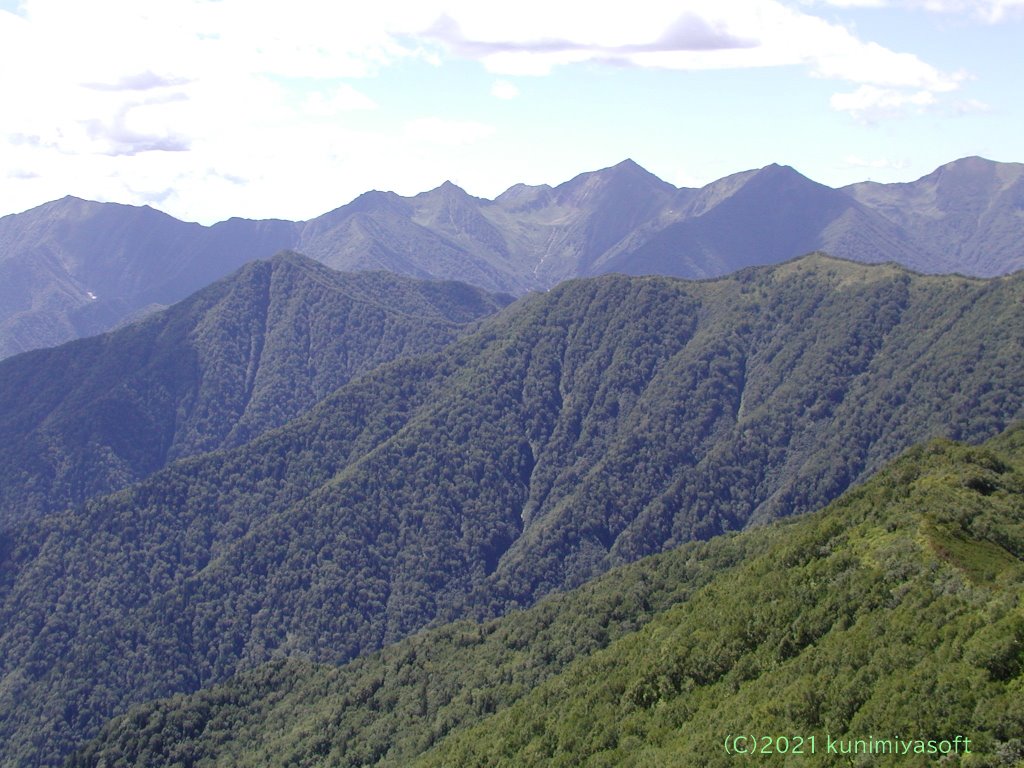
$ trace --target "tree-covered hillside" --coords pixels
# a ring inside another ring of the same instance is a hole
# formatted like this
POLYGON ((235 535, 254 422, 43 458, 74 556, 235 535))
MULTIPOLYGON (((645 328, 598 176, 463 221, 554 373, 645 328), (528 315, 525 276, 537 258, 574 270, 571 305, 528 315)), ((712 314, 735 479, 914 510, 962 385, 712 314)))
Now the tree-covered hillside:
POLYGON ((1019 428, 1006 440, 980 450, 939 441, 914 451, 879 477, 812 518, 748 536, 764 536, 763 551, 716 578, 687 601, 655 617, 642 630, 581 661, 495 717, 442 743, 416 766, 484 765, 523 766, 598 765, 730 766, 752 755, 776 766, 807 758, 820 765, 918 765, 934 763, 1017 767, 1024 759, 1024 436, 1019 428), (754 737, 727 743, 729 735, 754 737))
POLYGON ((0 524, 41 512, 53 511, 126 486, 178 458, 244 442, 300 414, 352 378, 396 357, 433 351, 453 340, 475 320, 499 310, 509 299, 455 282, 424 282, 385 273, 340 274, 297 254, 281 254, 269 261, 254 262, 170 309, 115 332, 0 361, 0 524))
POLYGON ((402 638, 435 621, 497 615, 652 552, 821 506, 910 444, 935 435, 980 441, 1024 415, 1024 275, 990 280, 917 276, 891 266, 871 267, 815 256, 707 282, 611 276, 574 282, 523 299, 435 355, 397 360, 349 383, 303 416, 236 449, 185 459, 120 493, 12 530, 0 544, 0 709, 0 760, 25 754, 48 764, 130 703, 198 688, 276 656, 303 655, 339 663, 402 638))
MULTIPOLYGON (((791 521, 680 548, 616 570, 572 592, 549 598, 529 610, 481 624, 462 622, 425 632, 339 668, 297 659, 266 664, 199 693, 141 705, 109 724, 68 766, 364 766, 734 765, 750 756, 728 755, 727 735, 771 737, 763 764, 850 765, 850 756, 829 753, 829 746, 871 739, 933 742, 951 751, 957 735, 971 740, 948 765, 1016 766, 1024 755, 1024 430, 1018 427, 981 448, 938 440, 916 448, 822 511, 791 521), (789 749, 804 757, 773 753, 789 749)), ((851 764, 931 765, 940 755, 862 756, 851 764)))

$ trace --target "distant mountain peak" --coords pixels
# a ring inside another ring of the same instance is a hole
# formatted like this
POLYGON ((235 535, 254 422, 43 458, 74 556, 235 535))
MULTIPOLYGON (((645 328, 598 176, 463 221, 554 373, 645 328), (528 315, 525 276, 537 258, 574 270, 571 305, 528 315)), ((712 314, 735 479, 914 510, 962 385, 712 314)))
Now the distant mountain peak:
POLYGON ((388 269, 413 276, 462 279, 489 289, 518 293, 551 286, 564 279, 610 271, 704 277, 821 248, 866 262, 893 260, 924 272, 961 272, 978 276, 1005 274, 1024 267, 1020 202, 1024 193, 1024 165, 970 156, 949 162, 916 181, 897 184, 863 182, 836 189, 814 181, 788 165, 776 163, 726 176, 696 189, 680 189, 654 175, 629 156, 602 169, 582 173, 558 186, 515 184, 492 201, 472 196, 451 179, 413 197, 376 189, 308 221, 229 219, 207 227, 179 220, 153 207, 93 201, 70 195, 0 219, 0 357, 109 329, 147 307, 170 304, 253 258, 268 258, 281 248, 293 248, 338 269, 388 269))
POLYGON ((808 195, 825 200, 831 200, 843 194, 831 188, 809 178, 791 166, 773 163, 751 173, 737 190, 746 193, 765 194, 769 195, 786 194, 808 195))
POLYGON ((918 181, 933 182, 940 186, 961 187, 965 188, 982 184, 982 189, 990 185, 994 188, 1004 188, 1016 182, 1024 176, 1024 163, 1001 163, 977 156, 970 156, 946 163, 918 181))
POLYGON ((555 188, 558 199, 564 203, 579 202, 596 194, 611 200, 626 196, 673 195, 677 192, 677 188, 648 171, 631 159, 627 159, 607 168, 581 174, 555 188))
POLYGON ((930 174, 924 177, 938 179, 946 177, 958 178, 965 176, 976 176, 982 174, 990 174, 998 165, 979 156, 970 156, 955 160, 940 166, 930 174))
POLYGON ((406 200, 394 192, 373 190, 361 194, 350 203, 337 210, 345 210, 356 213, 369 213, 393 210, 400 211, 406 208, 406 200))
POLYGON ((613 170, 638 171, 646 174, 648 171, 631 158, 626 158, 610 168, 613 170))
POLYGON ((791 166, 776 163, 772 163, 756 171, 752 177, 780 180, 786 179, 803 181, 815 184, 818 184, 807 177, 791 166))
POLYGON ((814 192, 817 188, 828 190, 789 166, 773 163, 761 168, 739 172, 719 179, 696 191, 688 207, 690 215, 697 217, 702 216, 735 196, 740 195, 740 199, 751 196, 758 197, 769 196, 772 200, 782 192, 788 193, 803 189, 814 192))
MULTIPOLYGON (((22 213, 27 214, 51 212, 55 211, 59 212, 77 210, 88 210, 97 209, 107 204, 99 202, 88 200, 71 195, 67 195, 61 198, 43 203, 27 210, 22 213)), ((10 214, 9 216, 24 215, 22 214, 10 214)))
POLYGON ((461 204, 472 202, 487 203, 491 201, 473 196, 463 188, 450 180, 446 180, 438 186, 430 190, 418 194, 409 199, 416 201, 424 201, 434 199, 440 199, 446 201, 450 204, 454 202, 461 204))
POLYGON ((613 166, 597 173, 603 173, 614 178, 624 178, 640 180, 653 186, 660 187, 674 191, 675 187, 649 171, 630 158, 628 158, 613 166))
POLYGON ((973 155, 957 159, 945 164, 941 165, 938 170, 949 168, 958 168, 971 169, 990 168, 998 164, 997 163, 977 155, 973 155))
POLYGON ((434 188, 415 195, 413 199, 436 196, 452 197, 453 196, 469 198, 473 197, 463 188, 450 180, 446 180, 434 188))
POLYGON ((943 164, 930 173, 906 185, 890 185, 894 187, 921 185, 934 185, 938 187, 965 188, 980 185, 992 185, 999 187, 1014 183, 1024 175, 1024 163, 1006 163, 994 161, 978 156, 969 156, 943 164))
POLYGON ((516 212, 530 210, 541 207, 548 203, 553 188, 548 184, 536 185, 531 185, 520 183, 512 186, 495 198, 494 203, 510 211, 516 212))

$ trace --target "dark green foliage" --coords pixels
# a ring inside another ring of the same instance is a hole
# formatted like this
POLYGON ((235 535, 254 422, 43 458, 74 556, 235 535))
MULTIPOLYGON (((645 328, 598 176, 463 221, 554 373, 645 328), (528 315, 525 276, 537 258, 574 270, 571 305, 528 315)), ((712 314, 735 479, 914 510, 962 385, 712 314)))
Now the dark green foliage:
MULTIPOLYGON (((308 414, 240 448, 180 461, 121 493, 16 530, 0 553, 0 675, 1 741, 6 754, 51 760, 131 703, 205 686, 262 661, 306 655, 312 662, 342 662, 447 619, 492 617, 593 577, 616 565, 681 543, 820 507, 914 441, 943 433, 972 440, 990 435, 1024 415, 1021 276, 990 281, 914 276, 893 267, 868 267, 817 256, 708 283, 613 276, 571 283, 524 299, 435 355, 390 363, 344 386, 308 414)), ((986 578, 994 557, 979 551, 977 578, 986 578)))
MULTIPOLYGON (((849 738, 951 739, 958 734, 971 737, 975 753, 964 765, 1017 765, 1024 723, 1024 678, 1021 673, 1024 632, 1024 457, 1018 428, 1008 439, 981 450, 939 441, 915 451, 823 512, 794 523, 747 534, 760 540, 764 552, 717 577, 691 599, 657 616, 640 631, 588 657, 481 726, 453 736, 423 761, 422 765, 735 765, 721 747, 725 734, 815 735, 849 738), (964 487, 962 476, 988 474, 988 494, 964 487), (939 525, 960 544, 951 550, 933 536, 939 525)), ((918 765, 920 757, 867 761, 880 765, 918 765)), ((849 764, 820 750, 813 761, 824 766, 849 764)), ((788 764, 785 757, 765 758, 765 764, 788 764)))
POLYGON ((212 760, 239 765, 266 765, 267 754, 295 756, 301 765, 321 757, 333 764, 368 764, 401 765, 445 736, 515 702, 575 658, 582 657, 639 628, 655 614, 687 598, 719 570, 732 567, 748 553, 744 546, 717 546, 712 553, 705 544, 690 548, 695 557, 657 556, 572 592, 544 601, 534 609, 482 624, 459 622, 414 636, 341 668, 314 664, 302 659, 268 663, 190 696, 142 705, 106 729, 102 744, 87 748, 72 764, 95 765, 98 759, 138 761, 154 741, 163 742, 160 750, 148 752, 145 762, 196 765, 212 760), (184 736, 178 723, 197 723, 196 732, 184 736))
POLYGON ((256 262, 166 311, 116 332, 3 361, 0 368, 0 523, 69 506, 128 485, 178 458, 242 443, 297 416, 352 378, 396 357, 437 350, 461 334, 471 322, 500 309, 508 300, 459 283, 423 282, 384 273, 340 274, 297 254, 283 254, 264 262, 256 262))
MULTIPOLYGON (((784 524, 680 548, 614 571, 573 592, 546 599, 532 609, 482 624, 456 623, 416 636, 337 669, 296 660, 265 665, 197 694, 142 705, 112 723, 68 765, 320 766, 736 765, 721 747, 725 734, 816 735, 820 751, 809 762, 824 765, 849 764, 825 751, 826 734, 836 738, 971 738, 974 755, 961 764, 977 766, 1015 765, 1024 726, 1024 428, 1017 428, 980 449, 939 440, 917 448, 821 512, 784 524), (962 543, 959 552, 946 549, 932 535, 938 525, 962 543), (986 552, 986 579, 978 581, 976 553, 986 552), (979 476, 987 482, 983 493, 968 484, 979 476)), ((868 764, 920 765, 915 756, 868 764)), ((757 756, 766 765, 790 764, 780 757, 757 756)))

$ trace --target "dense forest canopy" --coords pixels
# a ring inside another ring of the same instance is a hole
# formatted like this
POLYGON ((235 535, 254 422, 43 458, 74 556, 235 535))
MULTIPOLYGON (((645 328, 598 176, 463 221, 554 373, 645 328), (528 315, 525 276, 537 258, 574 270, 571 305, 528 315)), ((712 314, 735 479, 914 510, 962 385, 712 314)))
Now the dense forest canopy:
MULTIPOLYGON (((550 597, 529 610, 481 624, 460 622, 422 633, 339 668, 296 659, 268 663, 192 695, 144 704, 111 723, 68 764, 73 768, 101 765, 265 766, 620 765, 731 765, 746 757, 727 754, 722 745, 727 734, 769 734, 770 752, 756 758, 768 765, 786 765, 789 749, 820 765, 848 765, 849 756, 829 753, 828 743, 900 738, 914 749, 970 738, 968 766, 1017 765, 1024 756, 1024 611, 1024 429, 1017 428, 979 448, 938 440, 913 449, 821 512, 772 526, 688 545, 616 570, 570 593, 550 597)), ((918 765, 921 754, 903 756, 871 764, 918 765)))
POLYGON ((512 299, 453 282, 417 280, 381 272, 341 274, 298 254, 282 253, 268 261, 253 263, 165 311, 115 332, 0 361, 0 432, 0 523, 57 510, 124 487, 177 459, 219 448, 240 445, 304 412, 345 383, 391 359, 438 350, 470 328, 473 322, 507 305, 512 299))
POLYGON ((133 703, 201 688, 279 656, 339 664, 445 620, 494 617, 651 553, 821 507, 912 444, 938 435, 979 442, 1024 416, 1022 276, 986 280, 912 274, 892 265, 866 266, 817 255, 706 282, 612 276, 573 281, 524 298, 436 352, 393 360, 347 382, 305 414, 238 447, 186 458, 111 496, 90 499, 73 510, 12 527, 0 546, 0 664, 0 760, 23 758, 51 764, 133 703))

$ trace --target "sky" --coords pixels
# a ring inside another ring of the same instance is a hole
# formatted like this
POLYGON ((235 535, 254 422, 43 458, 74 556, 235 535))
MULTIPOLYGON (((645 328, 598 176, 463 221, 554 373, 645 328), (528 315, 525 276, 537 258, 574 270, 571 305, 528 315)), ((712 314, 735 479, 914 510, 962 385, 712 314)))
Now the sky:
POLYGON ((516 183, 553 185, 630 158, 675 186, 698 187, 729 174, 780 162, 829 187, 863 181, 913 181, 949 161, 974 154, 1004 162, 1024 162, 1024 98, 1012 72, 1024 71, 1024 0, 632 0, 625 2, 561 0, 378 0, 369 4, 319 0, 0 0, 0 216, 66 196, 155 207, 183 220, 209 224, 232 217, 308 220, 375 188, 413 195, 451 180, 473 195, 490 199, 516 183))

